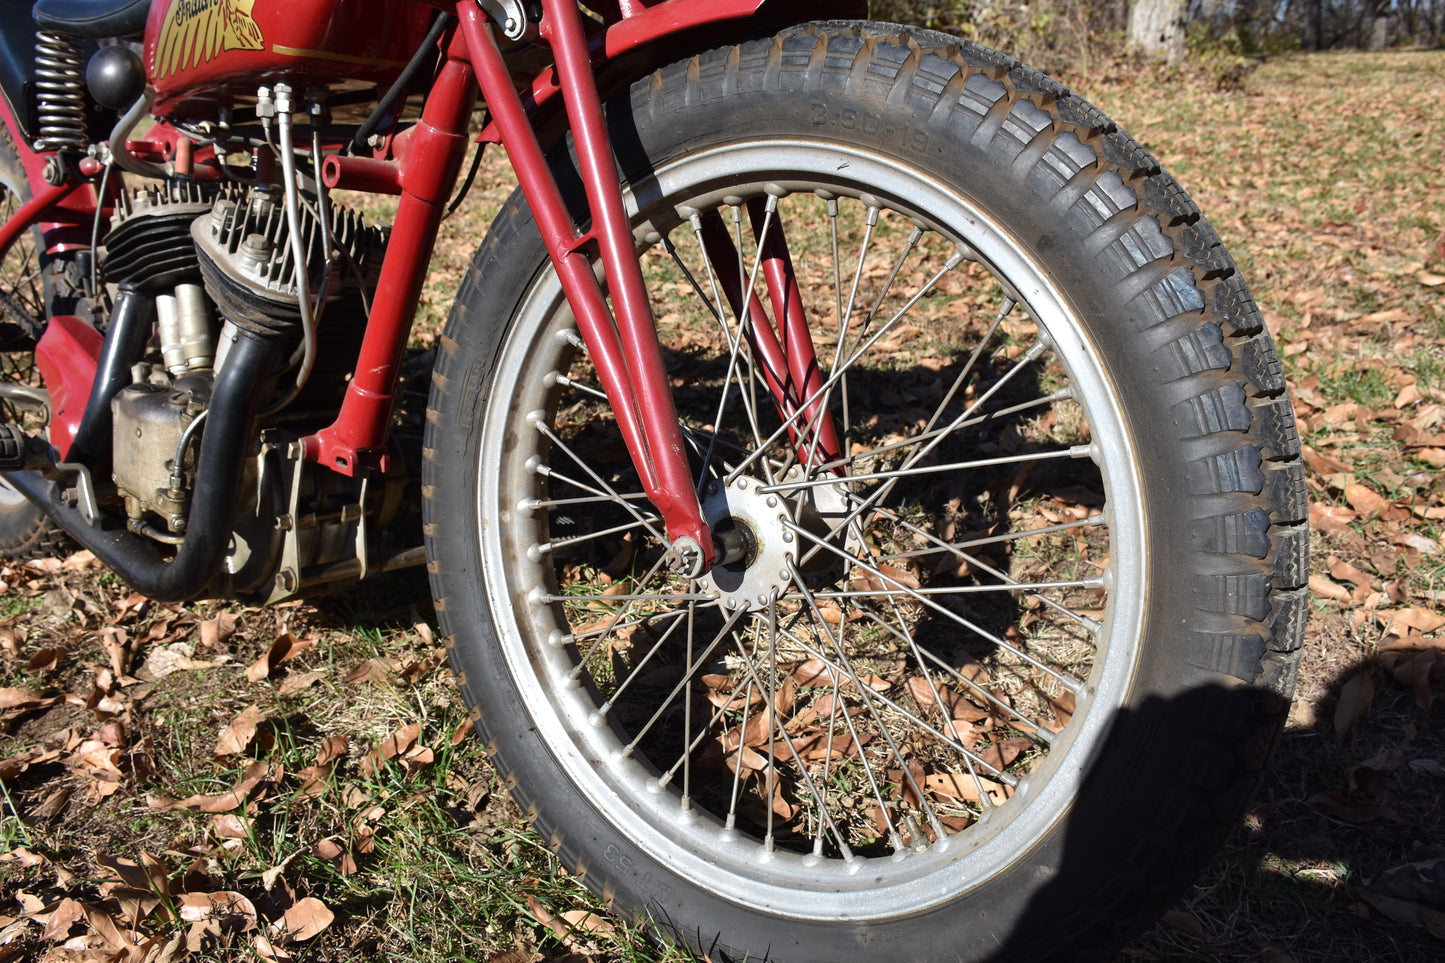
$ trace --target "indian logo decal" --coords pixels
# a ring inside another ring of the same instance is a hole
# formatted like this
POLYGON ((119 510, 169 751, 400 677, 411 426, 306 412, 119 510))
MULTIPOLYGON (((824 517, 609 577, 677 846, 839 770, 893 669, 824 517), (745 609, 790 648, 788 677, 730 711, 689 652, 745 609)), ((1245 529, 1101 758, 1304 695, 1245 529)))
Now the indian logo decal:
POLYGON ((209 61, 224 51, 265 49, 260 30, 252 16, 255 0, 172 0, 157 40, 153 68, 153 78, 160 79, 209 61))

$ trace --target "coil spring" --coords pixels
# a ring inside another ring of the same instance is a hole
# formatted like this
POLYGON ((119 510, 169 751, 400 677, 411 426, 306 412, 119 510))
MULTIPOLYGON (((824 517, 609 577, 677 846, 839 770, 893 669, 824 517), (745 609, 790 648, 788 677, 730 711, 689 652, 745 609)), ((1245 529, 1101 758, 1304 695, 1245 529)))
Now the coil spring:
POLYGON ((75 39, 63 34, 39 30, 36 45, 36 94, 39 135, 34 145, 37 150, 62 150, 69 148, 84 152, 87 146, 85 112, 84 61, 81 48, 75 39))

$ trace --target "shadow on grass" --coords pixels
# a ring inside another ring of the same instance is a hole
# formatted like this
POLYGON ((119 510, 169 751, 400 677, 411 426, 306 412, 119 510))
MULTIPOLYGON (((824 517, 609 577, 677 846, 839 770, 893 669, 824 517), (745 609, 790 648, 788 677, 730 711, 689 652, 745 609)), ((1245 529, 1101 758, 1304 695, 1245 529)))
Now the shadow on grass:
POLYGON ((1164 925, 1128 946, 1122 960, 1261 960, 1270 963, 1353 960, 1423 963, 1445 957, 1445 862, 1433 862, 1445 856, 1445 745, 1438 713, 1420 708, 1413 691, 1399 684, 1384 665, 1371 661, 1343 667, 1313 704, 1298 703, 1240 828, 1233 832, 1164 925), (1363 676, 1370 680, 1376 692, 1365 708, 1356 694, 1344 696, 1364 713, 1342 740, 1332 724, 1346 684, 1363 676))

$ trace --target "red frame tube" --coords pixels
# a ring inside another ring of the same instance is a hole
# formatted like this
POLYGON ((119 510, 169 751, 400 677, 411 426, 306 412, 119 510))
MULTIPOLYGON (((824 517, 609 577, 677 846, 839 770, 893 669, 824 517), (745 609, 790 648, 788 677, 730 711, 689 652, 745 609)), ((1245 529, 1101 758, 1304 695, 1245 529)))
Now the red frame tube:
POLYGON ((334 423, 301 441, 306 457, 346 476, 365 468, 386 471, 386 437, 395 400, 395 377, 407 341, 440 222, 466 150, 468 125, 478 90, 463 38, 459 32, 452 39, 445 62, 425 104, 421 120, 392 142, 399 159, 401 192, 387 256, 384 260, 355 370, 334 423))
POLYGON ((648 495, 663 516, 671 539, 690 537, 701 547, 707 566, 713 562, 712 540, 696 497, 645 288, 592 73, 592 66, 576 6, 566 0, 544 0, 541 35, 552 44, 558 76, 581 163, 583 181, 593 217, 593 229, 585 235, 577 229, 557 186, 497 44, 492 28, 473 3, 458 6, 462 32, 468 41, 482 91, 531 209, 648 495), (615 322, 583 246, 596 240, 618 312, 615 322))
MULTIPOLYGON (((820 464, 839 460, 840 449, 833 420, 821 396, 824 382, 804 310, 802 297, 789 252, 781 213, 775 209, 771 215, 773 222, 762 243, 761 264, 775 318, 781 319, 782 335, 780 349, 787 363, 791 383, 798 399, 811 399, 805 407, 800 427, 804 429, 799 455, 804 464, 820 464)), ((763 232, 766 218, 765 202, 755 198, 748 206, 755 237, 763 232)))
POLYGON ((0 228, 0 258, 4 257, 16 240, 44 215, 51 213, 54 208, 81 188, 91 186, 85 182, 71 182, 58 185, 47 185, 17 210, 0 228))
MULTIPOLYGON (((775 314, 785 319, 781 341, 758 294, 747 291, 745 337, 792 442, 803 464, 818 464, 837 459, 839 447, 833 422, 819 396, 823 381, 802 306, 802 300, 782 232, 781 220, 777 220, 763 246, 761 265, 775 314), (798 407, 804 398, 812 399, 804 408, 798 407)), ((701 218, 702 239, 709 252, 718 283, 735 317, 742 317, 747 278, 740 274, 737 248, 725 223, 715 214, 701 218)), ((755 233, 762 233, 762 201, 749 209, 755 233)))

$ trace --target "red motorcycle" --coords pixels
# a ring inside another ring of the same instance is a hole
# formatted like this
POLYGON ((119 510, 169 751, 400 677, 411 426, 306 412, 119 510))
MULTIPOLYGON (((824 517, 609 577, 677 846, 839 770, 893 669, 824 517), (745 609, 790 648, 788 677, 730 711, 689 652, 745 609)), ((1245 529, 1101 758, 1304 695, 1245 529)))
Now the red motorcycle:
POLYGON ((1298 441, 1277 355, 1247 288, 1208 222, 1148 152, 1066 88, 998 53, 926 30, 865 21, 865 5, 772 0, 42 0, 0 11, 2 333, 0 543, 14 557, 77 541, 148 596, 282 601, 425 560, 461 689, 499 770, 549 846, 617 912, 645 919, 714 959, 1047 959, 1100 953, 1153 919, 1226 834, 1264 768, 1292 692, 1306 609, 1306 504, 1298 441), (439 223, 474 179, 461 168, 491 143, 503 146, 520 183, 481 242, 436 348, 424 414, 405 398, 427 382, 406 349, 439 223), (370 225, 337 190, 395 197, 391 226, 370 225))

